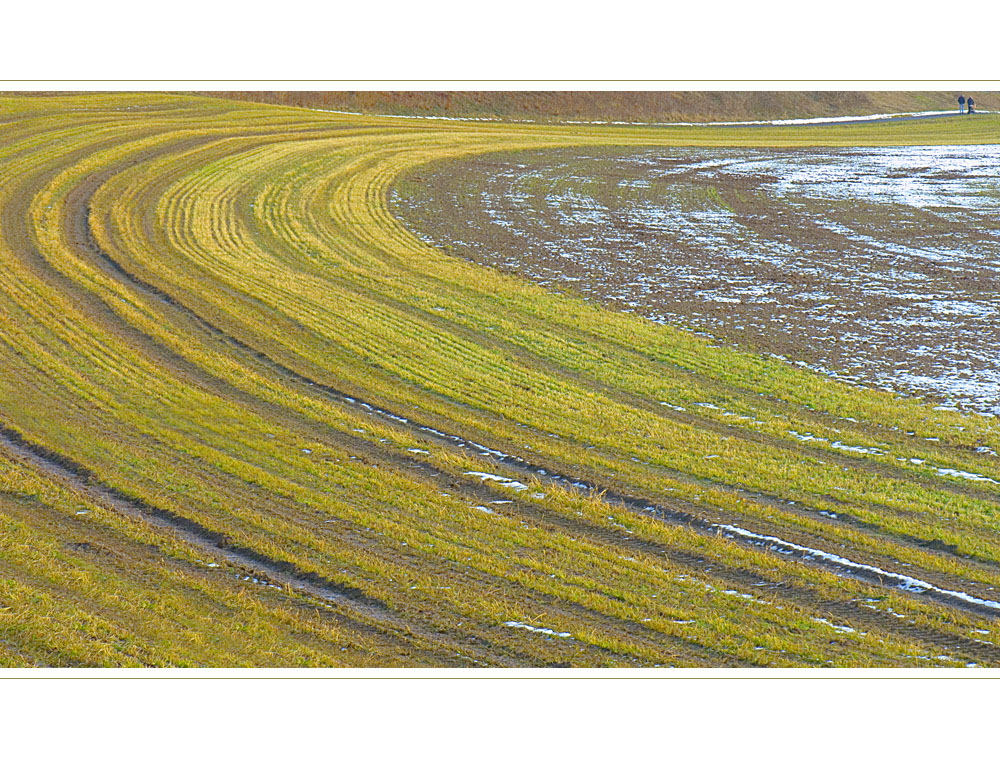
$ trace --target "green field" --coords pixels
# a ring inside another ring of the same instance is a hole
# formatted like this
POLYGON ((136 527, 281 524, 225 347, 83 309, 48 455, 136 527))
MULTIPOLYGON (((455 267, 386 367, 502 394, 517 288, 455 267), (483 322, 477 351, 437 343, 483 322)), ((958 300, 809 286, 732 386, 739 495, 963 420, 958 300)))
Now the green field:
POLYGON ((801 128, 631 128, 487 124, 350 116, 192 96, 82 95, 0 98, 0 632, 0 666, 963 666, 1000 660, 1000 468, 974 449, 1000 446, 995 419, 933 410, 932 405, 849 386, 471 264, 418 240, 387 209, 390 189, 430 163, 492 152, 575 146, 770 146, 995 143, 1000 116, 801 128), (832 562, 758 546, 732 526, 880 569, 848 577, 832 562), (830 448, 820 438, 885 451, 881 457, 830 448), (915 578, 938 590, 911 593, 886 572, 915 578), (940 476, 910 458, 984 479, 940 476))

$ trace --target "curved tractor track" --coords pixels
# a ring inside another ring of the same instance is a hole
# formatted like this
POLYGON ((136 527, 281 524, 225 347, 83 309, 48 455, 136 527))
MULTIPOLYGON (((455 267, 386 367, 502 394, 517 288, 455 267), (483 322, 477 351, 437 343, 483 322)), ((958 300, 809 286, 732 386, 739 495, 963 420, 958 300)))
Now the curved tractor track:
MULTIPOLYGON (((415 239, 387 210, 388 190, 428 162, 495 151, 581 145, 648 145, 687 141, 783 144, 803 138, 788 128, 745 131, 488 126, 371 119, 162 95, 155 111, 137 111, 139 95, 32 99, 32 108, 2 126, 0 209, 0 355, 5 379, 0 393, 0 512, 15 539, 0 565, 0 656, 11 663, 578 666, 990 665, 997 659, 1000 553, 993 515, 1000 500, 997 466, 970 451, 997 437, 988 419, 942 431, 941 414, 706 343, 686 332, 613 313, 458 260, 415 239), (146 575, 162 565, 173 573, 156 600, 170 610, 151 622, 146 575), (54 630, 45 638, 25 620, 25 608, 53 600, 54 630), (978 473, 975 482, 931 476, 906 462, 918 453, 942 469, 978 473), (880 460, 823 446, 846 431, 854 448, 877 447, 900 455, 880 460), (165 632, 191 604, 206 604, 185 637, 165 632), (144 556, 127 572, 114 556, 144 556), (790 427, 817 440, 787 437, 790 427), (221 623, 238 616, 239 633, 221 623)), ((808 129, 810 141, 955 139, 932 125, 808 129)), ((965 123, 967 141, 985 138, 965 123)))

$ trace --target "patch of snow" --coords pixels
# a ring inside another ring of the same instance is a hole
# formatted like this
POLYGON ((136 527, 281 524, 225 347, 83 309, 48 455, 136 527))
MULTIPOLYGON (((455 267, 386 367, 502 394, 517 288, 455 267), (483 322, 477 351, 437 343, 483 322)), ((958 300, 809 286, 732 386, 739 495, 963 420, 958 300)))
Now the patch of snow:
POLYGON ((776 537, 759 534, 734 525, 712 524, 713 528, 721 532, 739 536, 766 545, 779 552, 788 553, 798 553, 839 565, 849 570, 860 570, 891 581, 894 587, 914 593, 920 593, 931 591, 974 605, 992 609, 1000 610, 1000 602, 979 598, 961 591, 956 591, 940 588, 928 582, 902 574, 885 570, 873 565, 858 563, 838 555, 789 542, 776 537))
POLYGON ((528 486, 516 480, 489 473, 469 471, 465 475, 477 477, 483 482, 489 481, 494 482, 502 486, 519 491, 524 491, 528 489, 528 486))
POLYGON ((837 625, 824 618, 811 618, 813 621, 824 624, 841 633, 853 633, 857 631, 850 627, 837 625))
POLYGON ((508 627, 528 630, 529 631, 548 635, 561 638, 569 638, 573 636, 568 632, 557 632, 548 628, 539 628, 525 623, 514 621, 508 621, 503 624, 508 627))

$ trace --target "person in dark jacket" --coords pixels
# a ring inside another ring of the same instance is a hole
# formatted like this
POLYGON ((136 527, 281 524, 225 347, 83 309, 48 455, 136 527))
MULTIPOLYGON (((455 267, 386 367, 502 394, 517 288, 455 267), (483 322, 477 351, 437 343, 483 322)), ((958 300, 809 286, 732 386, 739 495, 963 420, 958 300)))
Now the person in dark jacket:
POLYGON ((972 99, 971 95, 967 100, 968 111, 967 111, 969 114, 974 113, 974 107, 975 109, 973 97, 972 99))
POLYGON ((964 114, 964 108, 966 100, 964 95, 959 95, 958 100, 959 107, 960 111, 960 114, 964 114))

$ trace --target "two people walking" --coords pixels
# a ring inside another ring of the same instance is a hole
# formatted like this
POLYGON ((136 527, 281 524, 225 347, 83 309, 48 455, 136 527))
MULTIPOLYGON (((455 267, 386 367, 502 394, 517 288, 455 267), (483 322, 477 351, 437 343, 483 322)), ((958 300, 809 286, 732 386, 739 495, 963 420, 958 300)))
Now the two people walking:
POLYGON ((960 114, 966 113, 965 108, 966 104, 968 107, 968 113, 971 114, 975 112, 975 106, 973 98, 970 96, 967 100, 964 95, 959 95, 958 99, 960 114))

